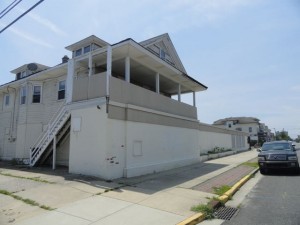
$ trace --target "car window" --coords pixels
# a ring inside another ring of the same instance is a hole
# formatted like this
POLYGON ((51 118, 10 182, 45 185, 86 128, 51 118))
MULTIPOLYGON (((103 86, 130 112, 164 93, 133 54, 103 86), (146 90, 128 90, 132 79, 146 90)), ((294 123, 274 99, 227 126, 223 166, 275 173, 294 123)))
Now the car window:
POLYGON ((277 150, 291 150, 291 148, 289 144, 287 143, 272 143, 270 144, 263 144, 262 149, 262 151, 277 150))

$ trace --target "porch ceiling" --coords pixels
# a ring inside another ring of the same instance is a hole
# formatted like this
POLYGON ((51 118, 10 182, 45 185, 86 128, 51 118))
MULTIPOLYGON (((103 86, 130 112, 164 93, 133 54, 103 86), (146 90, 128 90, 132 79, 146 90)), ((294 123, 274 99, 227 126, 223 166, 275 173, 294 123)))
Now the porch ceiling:
MULTIPOLYGON (((178 87, 177 83, 181 84, 181 92, 184 93, 196 91, 202 91, 208 88, 194 80, 190 77, 167 63, 150 52, 138 44, 131 40, 127 40, 113 46, 113 55, 115 59, 124 58, 128 55, 131 59, 131 79, 143 80, 143 83, 147 82, 147 85, 151 86, 155 85, 155 75, 157 71, 160 75, 160 88, 168 90, 169 94, 177 94, 178 87)), ((116 62, 115 65, 122 66, 116 62)), ((125 64, 124 59, 122 64, 125 64)))

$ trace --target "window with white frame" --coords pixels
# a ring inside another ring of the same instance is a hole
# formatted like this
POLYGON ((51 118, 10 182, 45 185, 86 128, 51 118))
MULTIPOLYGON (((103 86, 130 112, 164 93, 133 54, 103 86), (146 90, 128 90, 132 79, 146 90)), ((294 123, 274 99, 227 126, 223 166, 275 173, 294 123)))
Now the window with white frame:
POLYGON ((66 83, 64 79, 63 81, 59 81, 58 90, 58 100, 64 99, 65 97, 65 89, 66 83))
POLYGON ((89 44, 87 47, 86 45, 83 49, 83 52, 84 54, 90 52, 91 51, 91 47, 89 44))
POLYGON ((33 88, 33 90, 32 103, 40 103, 41 101, 41 97, 42 89, 41 85, 34 85, 33 88))
POLYGON ((82 48, 78 49, 75 51, 75 57, 78 56, 80 56, 82 53, 82 48))
POLYGON ((22 78, 26 77, 26 71, 22 71, 20 77, 22 78))
POLYGON ((20 103, 21 105, 26 103, 26 97, 27 93, 26 86, 22 86, 20 92, 20 103))
POLYGON ((10 100, 10 95, 9 94, 5 94, 4 97, 4 106, 7 107, 9 106, 10 100))

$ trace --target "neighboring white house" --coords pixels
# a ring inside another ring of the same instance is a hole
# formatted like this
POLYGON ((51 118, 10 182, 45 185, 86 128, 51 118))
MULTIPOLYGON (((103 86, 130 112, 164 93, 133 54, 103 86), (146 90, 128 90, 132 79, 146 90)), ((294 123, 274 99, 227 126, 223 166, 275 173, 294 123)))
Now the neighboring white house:
POLYGON ((228 117, 230 118, 226 118, 218 120, 213 123, 213 127, 214 126, 231 130, 241 131, 247 133, 248 133, 249 137, 250 144, 251 146, 257 143, 258 143, 258 135, 260 126, 259 119, 252 117, 228 117))
POLYGON ((248 149, 247 134, 243 132, 226 130, 199 123, 197 116, 196 99, 196 92, 204 91, 208 88, 188 75, 167 33, 139 43, 129 38, 115 44, 110 44, 93 35, 65 48, 72 52, 72 58, 63 57, 62 63, 51 68, 37 63, 26 64, 12 71, 16 77, 14 81, 0 86, 0 159, 17 159, 32 166, 51 162, 54 169, 56 164, 68 166, 71 173, 91 175, 107 179, 136 176, 190 164, 200 160, 200 152, 205 152, 216 146, 242 150, 248 149), (193 101, 192 106, 181 101, 181 94, 189 94, 193 101))

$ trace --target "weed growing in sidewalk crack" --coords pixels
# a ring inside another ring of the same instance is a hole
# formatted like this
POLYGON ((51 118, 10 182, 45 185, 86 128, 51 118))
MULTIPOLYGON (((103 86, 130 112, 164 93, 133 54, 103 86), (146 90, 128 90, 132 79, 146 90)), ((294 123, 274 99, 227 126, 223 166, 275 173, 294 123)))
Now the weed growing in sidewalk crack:
POLYGON ((51 182, 40 178, 38 177, 25 177, 23 176, 15 175, 8 173, 0 172, 0 175, 7 176, 15 178, 25 179, 34 181, 39 182, 51 184, 55 184, 55 182, 51 182))
POLYGON ((214 217, 214 209, 210 206, 202 204, 201 204, 194 206, 190 209, 195 212, 200 212, 204 214, 205 215, 205 219, 213 219, 214 217))
POLYGON ((0 194, 6 195, 11 197, 17 200, 23 201, 25 203, 33 206, 37 206, 43 209, 48 210, 53 210, 55 209, 48 206, 42 205, 41 205, 35 201, 34 200, 22 198, 21 196, 16 195, 13 193, 6 190, 4 190, 0 189, 0 194))

